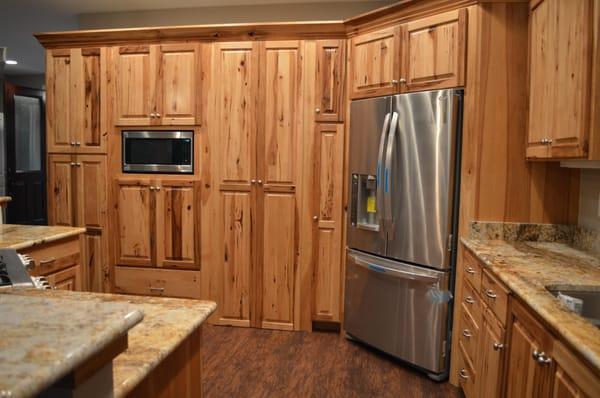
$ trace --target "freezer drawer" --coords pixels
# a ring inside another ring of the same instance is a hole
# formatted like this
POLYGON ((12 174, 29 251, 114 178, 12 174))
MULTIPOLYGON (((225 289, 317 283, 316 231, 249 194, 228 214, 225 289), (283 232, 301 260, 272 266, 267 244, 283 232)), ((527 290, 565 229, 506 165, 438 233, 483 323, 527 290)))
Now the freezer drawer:
POLYGON ((435 374, 444 373, 446 369, 446 356, 447 320, 450 296, 448 289, 448 273, 409 265, 348 249, 347 256, 344 328, 349 335, 365 343, 435 374))

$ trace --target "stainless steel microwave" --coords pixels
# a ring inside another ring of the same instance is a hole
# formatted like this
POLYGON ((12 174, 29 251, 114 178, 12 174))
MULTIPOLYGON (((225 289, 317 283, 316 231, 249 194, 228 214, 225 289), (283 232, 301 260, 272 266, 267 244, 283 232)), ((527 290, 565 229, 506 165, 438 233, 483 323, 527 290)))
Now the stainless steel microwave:
POLYGON ((193 131, 172 131, 161 130, 157 131, 122 131, 122 158, 123 172, 136 173, 174 173, 193 174, 193 160, 194 156, 193 131))

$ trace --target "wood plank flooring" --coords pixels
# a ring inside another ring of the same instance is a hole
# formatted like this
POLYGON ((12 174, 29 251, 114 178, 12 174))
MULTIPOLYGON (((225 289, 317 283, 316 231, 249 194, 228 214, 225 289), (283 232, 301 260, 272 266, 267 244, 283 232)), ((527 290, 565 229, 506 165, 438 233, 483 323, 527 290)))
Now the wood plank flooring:
POLYGON ((406 397, 414 398, 460 397, 460 391, 447 383, 437 383, 382 354, 341 337, 338 333, 318 332, 314 333, 274 331, 205 325, 203 339, 203 390, 205 398, 236 397, 406 397))

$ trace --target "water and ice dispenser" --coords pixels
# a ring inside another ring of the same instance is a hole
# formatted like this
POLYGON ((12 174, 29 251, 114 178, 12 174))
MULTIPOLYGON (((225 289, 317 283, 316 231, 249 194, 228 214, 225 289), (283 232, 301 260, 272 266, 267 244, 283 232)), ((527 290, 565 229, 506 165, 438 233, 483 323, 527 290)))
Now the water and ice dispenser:
POLYGON ((378 214, 377 185, 377 179, 375 175, 363 174, 352 174, 351 201, 351 222, 353 227, 374 231, 379 231, 380 227, 378 214))

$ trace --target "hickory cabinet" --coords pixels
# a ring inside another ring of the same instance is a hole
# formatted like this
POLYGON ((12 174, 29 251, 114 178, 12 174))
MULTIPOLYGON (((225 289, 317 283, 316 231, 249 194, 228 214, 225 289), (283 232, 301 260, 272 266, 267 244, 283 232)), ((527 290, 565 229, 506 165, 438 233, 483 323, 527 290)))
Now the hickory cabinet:
POLYGON ((351 98, 359 98, 386 95, 423 90, 430 90, 463 86, 465 77, 467 18, 467 9, 459 9, 370 32, 357 34, 350 41, 349 69, 351 73, 351 98))
POLYGON ((85 288, 83 272, 85 272, 80 265, 80 243, 79 238, 75 236, 39 246, 35 246, 18 252, 25 255, 31 259, 33 267, 30 273, 34 276, 45 276, 50 286, 54 289, 79 291, 85 288))
POLYGON ((158 125, 195 125, 200 103, 199 89, 200 69, 200 45, 195 43, 178 43, 174 44, 138 45, 117 46, 113 48, 115 106, 114 104, 115 125, 137 125, 141 126, 158 125))
POLYGON ((599 158, 600 126, 600 113, 594 97, 598 97, 600 69, 598 59, 598 46, 594 44, 599 38, 598 21, 600 2, 596 0, 536 0, 530 2, 529 26, 529 117, 528 126, 527 157, 531 159, 599 158))
POLYGON ((315 97, 316 101, 315 108, 315 121, 320 122, 342 122, 345 104, 344 95, 345 69, 346 58, 345 53, 346 40, 316 40, 316 88, 315 97))
POLYGON ((102 88, 106 83, 106 48, 79 48, 77 49, 56 49, 48 50, 46 54, 46 83, 47 101, 46 105, 47 149, 49 153, 106 153, 106 127, 104 123, 106 108, 106 90, 102 88))
POLYGON ((195 181, 184 180, 180 181, 164 179, 159 180, 119 178, 115 180, 116 189, 117 221, 118 234, 117 239, 117 265, 122 265, 187 269, 199 269, 199 262, 197 258, 199 213, 197 209, 198 185, 195 181))

